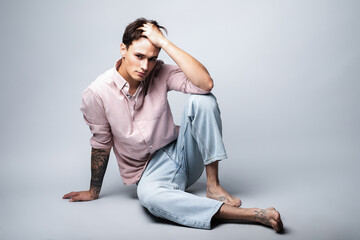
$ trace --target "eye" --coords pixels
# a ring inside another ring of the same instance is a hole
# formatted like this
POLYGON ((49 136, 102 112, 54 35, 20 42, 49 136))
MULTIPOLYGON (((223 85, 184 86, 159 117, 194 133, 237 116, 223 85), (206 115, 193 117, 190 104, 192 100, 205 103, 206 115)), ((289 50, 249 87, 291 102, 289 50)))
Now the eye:
POLYGON ((144 58, 142 57, 144 56, 140 54, 136 54, 135 56, 140 59, 144 58))
POLYGON ((157 59, 155 58, 151 58, 150 61, 155 62, 156 62, 157 59))

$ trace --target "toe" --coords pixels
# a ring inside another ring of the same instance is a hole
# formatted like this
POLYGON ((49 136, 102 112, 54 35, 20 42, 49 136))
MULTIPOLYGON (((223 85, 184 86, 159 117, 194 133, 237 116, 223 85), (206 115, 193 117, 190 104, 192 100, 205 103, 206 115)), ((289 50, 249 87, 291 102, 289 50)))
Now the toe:
POLYGON ((241 206, 241 200, 239 198, 232 196, 231 195, 231 199, 232 201, 234 206, 239 207, 241 206))
POLYGON ((240 207, 241 203, 239 200, 234 200, 234 206, 239 207, 240 207))
POLYGON ((281 231, 282 228, 281 228, 280 224, 273 219, 269 220, 270 224, 271 222, 271 227, 277 232, 281 231))
POLYGON ((242 204, 241 200, 239 199, 237 199, 237 205, 239 208, 242 204))
POLYGON ((280 212, 279 214, 279 212, 275 210, 275 214, 274 218, 276 222, 281 222, 280 212))
POLYGON ((280 222, 276 222, 275 226, 274 230, 275 228, 275 231, 279 233, 283 231, 283 225, 281 221, 280 222))
POLYGON ((225 203, 232 206, 237 207, 236 202, 235 202, 231 199, 227 200, 226 199, 225 203))

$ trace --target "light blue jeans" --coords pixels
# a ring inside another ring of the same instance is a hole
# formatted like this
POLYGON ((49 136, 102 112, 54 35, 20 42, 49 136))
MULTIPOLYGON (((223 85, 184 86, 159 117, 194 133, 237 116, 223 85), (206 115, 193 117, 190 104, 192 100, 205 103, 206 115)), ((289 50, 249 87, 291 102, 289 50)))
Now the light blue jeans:
POLYGON ((219 108, 215 97, 212 93, 205 95, 191 95, 188 100, 184 110, 178 139, 164 147, 158 150, 150 161, 138 184, 137 193, 141 204, 149 210, 155 216, 167 219, 182 225, 198 228, 210 229, 212 216, 219 210, 223 202, 203 197, 199 197, 195 195, 185 192, 185 189, 190 186, 198 180, 204 170, 204 166, 216 161, 227 158, 225 148, 222 139, 222 127, 219 108))

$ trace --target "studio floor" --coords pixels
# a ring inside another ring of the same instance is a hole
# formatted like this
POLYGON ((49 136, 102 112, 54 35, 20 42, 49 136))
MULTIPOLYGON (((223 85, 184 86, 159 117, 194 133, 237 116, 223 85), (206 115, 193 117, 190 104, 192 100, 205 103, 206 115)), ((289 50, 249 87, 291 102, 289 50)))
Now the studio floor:
MULTIPOLYGON (((359 164, 349 157, 339 161, 317 157, 313 159, 293 158, 291 162, 279 164, 282 160, 268 158, 264 162, 264 157, 258 156, 251 158, 244 157, 238 160, 230 158, 221 163, 220 172, 222 185, 243 201, 243 207, 256 207, 265 208, 273 205, 280 211, 285 227, 284 234, 276 234, 272 229, 256 224, 233 222, 214 222, 212 230, 201 230, 181 226, 153 217, 142 207, 137 199, 136 186, 123 186, 113 157, 112 155, 100 198, 96 201, 71 203, 61 198, 64 193, 74 190, 82 190, 88 186, 84 175, 78 176, 75 168, 64 178, 60 177, 64 169, 50 169, 47 174, 27 174, 23 181, 12 181, 7 184, 1 183, 1 198, 0 239, 209 239, 359 239, 359 179, 358 174, 359 164), (306 160, 307 164, 300 164, 306 160)), ((187 190, 197 195, 205 196, 206 179, 204 173, 200 180, 187 190)), ((21 172, 13 172, 11 177, 20 176, 21 172)))

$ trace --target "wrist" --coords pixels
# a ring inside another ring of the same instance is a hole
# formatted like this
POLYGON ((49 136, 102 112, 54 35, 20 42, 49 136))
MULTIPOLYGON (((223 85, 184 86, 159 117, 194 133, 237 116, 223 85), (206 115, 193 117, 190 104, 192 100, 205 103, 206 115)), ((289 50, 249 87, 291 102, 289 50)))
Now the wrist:
POLYGON ((160 48, 164 49, 164 50, 169 46, 170 42, 167 38, 164 38, 161 43, 161 47, 160 48))
POLYGON ((100 189, 101 188, 95 187, 90 187, 90 188, 89 192, 92 198, 97 199, 99 197, 100 189))

